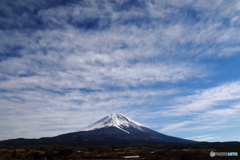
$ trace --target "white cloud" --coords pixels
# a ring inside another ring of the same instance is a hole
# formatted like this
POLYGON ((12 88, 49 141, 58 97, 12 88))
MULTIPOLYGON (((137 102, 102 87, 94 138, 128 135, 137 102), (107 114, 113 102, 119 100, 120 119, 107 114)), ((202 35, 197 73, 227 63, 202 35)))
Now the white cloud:
POLYGON ((154 113, 148 113, 152 115, 152 118, 160 115, 163 117, 188 117, 182 119, 188 119, 188 121, 179 121, 181 122, 175 120, 171 122, 165 124, 159 131, 168 133, 179 132, 191 131, 198 130, 218 130, 226 128, 236 127, 238 125, 233 125, 239 123, 238 113, 240 112, 239 102, 240 96, 240 81, 232 82, 220 85, 216 87, 211 88, 197 91, 197 93, 189 96, 184 96, 177 98, 173 100, 177 105, 169 107, 165 107, 164 110, 159 111, 154 113))
MULTIPOLYGON (((124 8, 120 9, 115 4, 105 1, 100 4, 95 1, 83 1, 73 4, 62 5, 57 2, 53 4, 47 1, 1 1, 0 3, 9 3, 13 5, 2 5, 8 16, 0 19, 0 27, 8 27, 0 31, 1 40, 0 83, 1 121, 0 128, 8 127, 15 135, 20 135, 27 130, 20 129, 33 126, 26 136, 36 134, 33 130, 47 130, 46 135, 60 133, 65 127, 67 131, 78 129, 112 112, 123 112, 138 119, 140 114, 146 119, 150 117, 155 118, 160 116, 179 117, 197 115, 190 120, 180 120, 176 123, 166 122, 167 126, 163 126, 162 131, 197 129, 202 127, 194 126, 211 120, 211 116, 217 115, 223 119, 215 128, 234 118, 239 110, 237 104, 222 108, 217 108, 218 104, 240 99, 239 81, 227 83, 214 88, 200 90, 193 95, 187 96, 173 97, 183 93, 181 83, 195 83, 195 79, 209 78, 214 71, 210 63, 200 63, 206 58, 232 56, 239 52, 238 43, 238 17, 236 13, 239 7, 232 2, 228 3, 224 1, 154 1, 150 2, 138 1, 143 7, 132 6, 131 9, 124 8), (154 111, 169 103, 167 96, 172 96, 172 105, 150 115, 145 111, 154 111), (90 26, 96 22, 98 27, 90 26), (75 122, 81 122, 78 127, 75 122), (22 6, 27 8, 22 10, 22 6), (59 127, 59 131, 54 130, 59 127)), ((213 124, 204 124, 203 129, 208 129, 215 124, 215 118, 213 124)), ((117 1, 118 6, 128 1, 117 1)), ((3 137, 9 137, 5 131, 3 137)))
POLYGON ((171 124, 166 126, 160 130, 158 131, 162 132, 166 132, 174 130, 176 131, 180 129, 179 128, 183 127, 190 124, 193 124, 195 122, 187 121, 182 121, 184 122, 174 123, 176 124, 171 124))
POLYGON ((164 112, 164 115, 180 116, 192 114, 203 111, 208 111, 218 105, 224 104, 227 101, 234 100, 238 100, 240 97, 240 81, 234 81, 236 82, 232 82, 221 85, 211 88, 197 91, 196 94, 195 94, 188 96, 183 96, 176 99, 175 98, 175 102, 180 105, 178 105, 169 107, 168 111, 164 112))
POLYGON ((196 141, 206 141, 214 139, 218 139, 222 137, 210 135, 201 135, 203 136, 198 136, 186 138, 187 139, 195 140, 196 141))
POLYGON ((0 108, 1 116, 1 127, 5 128, 15 134, 8 135, 10 133, 1 132, 1 139, 13 138, 18 138, 16 135, 27 138, 34 137, 39 137, 40 133, 45 133, 41 136, 54 136, 57 134, 76 131, 90 124, 111 113, 122 113, 130 117, 134 117, 136 118, 144 112, 140 107, 150 103, 149 101, 153 100, 160 96, 167 96, 177 93, 173 90, 140 90, 106 91, 102 90, 96 91, 87 91, 75 90, 63 91, 59 90, 60 93, 53 91, 55 90, 50 91, 42 89, 36 89, 32 90, 16 90, 12 92, 0 93, 0 100, 2 107, 0 108), (28 134, 22 134, 28 130, 29 130, 28 134), (138 106, 138 108, 134 108, 134 106, 138 106), (32 134, 37 131, 39 133, 32 134), (33 126, 30 128, 27 126, 33 126))

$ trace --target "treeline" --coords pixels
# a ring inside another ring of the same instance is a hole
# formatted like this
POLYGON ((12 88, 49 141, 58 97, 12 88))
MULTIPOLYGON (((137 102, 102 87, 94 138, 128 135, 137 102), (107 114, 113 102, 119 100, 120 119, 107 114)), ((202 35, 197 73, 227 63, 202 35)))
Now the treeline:
POLYGON ((225 160, 237 159, 240 157, 210 157, 210 151, 221 152, 236 152, 240 153, 240 145, 228 144, 210 144, 188 145, 175 145, 153 144, 131 144, 127 145, 91 146, 84 146, 56 145, 44 145, 12 146, 0 146, 0 160, 63 160, 69 160, 92 159, 121 159, 125 156, 139 156, 138 160, 139 159, 150 160, 162 159, 160 160, 167 160, 171 159, 178 160, 205 160, 212 159, 210 160, 218 159, 225 160))

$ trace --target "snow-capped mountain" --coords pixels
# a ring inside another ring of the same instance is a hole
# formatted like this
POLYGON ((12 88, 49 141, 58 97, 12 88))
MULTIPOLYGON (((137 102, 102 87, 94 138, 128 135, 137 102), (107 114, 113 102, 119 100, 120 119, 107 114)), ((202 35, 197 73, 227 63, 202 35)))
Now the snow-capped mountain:
POLYGON ((197 142, 185 139, 174 137, 159 133, 144 126, 132 120, 121 114, 111 114, 90 125, 76 132, 63 134, 58 136, 54 137, 35 139, 18 139, 2 141, 1 143, 10 144, 77 144, 83 145, 86 144, 90 145, 101 144, 121 144, 126 143, 124 144, 135 143, 177 143, 197 143, 197 142))
POLYGON ((175 143, 195 143, 195 141, 188 140, 170 136, 163 134, 157 132, 148 128, 121 114, 111 114, 90 125, 76 132, 66 134, 55 137, 55 138, 59 139, 59 138, 67 140, 68 139, 73 141, 78 139, 79 138, 83 138, 87 139, 88 143, 99 141, 97 142, 105 142, 110 143, 112 142, 117 143, 122 142, 120 143, 137 142, 148 142, 175 143))
POLYGON ((78 131, 92 131, 98 129, 111 127, 115 127, 129 134, 130 133, 127 128, 134 128, 141 131, 145 132, 143 126, 144 128, 144 126, 134 121, 129 118, 128 118, 121 114, 111 114, 94 123, 78 131))

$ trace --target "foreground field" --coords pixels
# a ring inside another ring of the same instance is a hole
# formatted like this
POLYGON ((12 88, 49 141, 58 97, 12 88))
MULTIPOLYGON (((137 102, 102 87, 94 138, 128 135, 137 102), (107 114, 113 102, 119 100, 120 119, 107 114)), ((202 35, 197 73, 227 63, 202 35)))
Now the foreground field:
POLYGON ((165 160, 205 160, 210 159, 231 160, 240 159, 239 156, 225 157, 224 156, 218 157, 220 156, 211 157, 210 154, 211 151, 220 152, 236 152, 240 153, 240 144, 220 144, 209 144, 187 145, 175 145, 153 144, 138 144, 124 145, 86 146, 55 145, 22 145, 14 146, 4 145, 0 146, 0 160, 90 160, 109 159, 118 160, 127 158, 129 160, 133 159, 150 160, 160 159, 165 160))

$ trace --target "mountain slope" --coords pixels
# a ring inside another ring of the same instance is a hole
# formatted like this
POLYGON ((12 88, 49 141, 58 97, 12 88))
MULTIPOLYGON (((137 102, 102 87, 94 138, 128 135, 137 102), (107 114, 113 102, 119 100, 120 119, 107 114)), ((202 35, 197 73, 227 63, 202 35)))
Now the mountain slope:
POLYGON ((61 135, 54 137, 58 142, 62 139, 69 142, 76 143, 79 139, 84 140, 89 143, 94 142, 98 142, 102 141, 107 142, 123 142, 121 143, 128 142, 150 142, 173 143, 197 143, 197 142, 170 136, 159 133, 148 128, 128 118, 121 114, 111 114, 94 123, 76 132, 61 135))
POLYGON ((134 128, 140 130, 144 132, 145 131, 141 128, 144 127, 144 126, 126 117, 121 114, 111 114, 109 115, 87 127, 79 131, 89 131, 98 129, 111 127, 115 127, 129 134, 128 128, 134 128))
POLYGON ((111 114, 94 123, 76 132, 64 134, 55 137, 35 139, 22 139, 8 140, 0 142, 0 143, 11 144, 69 144, 78 144, 82 145, 87 144, 101 144, 134 143, 179 143, 183 144, 194 143, 198 142, 194 141, 183 139, 162 134, 152 130, 128 118, 121 114, 111 114))

